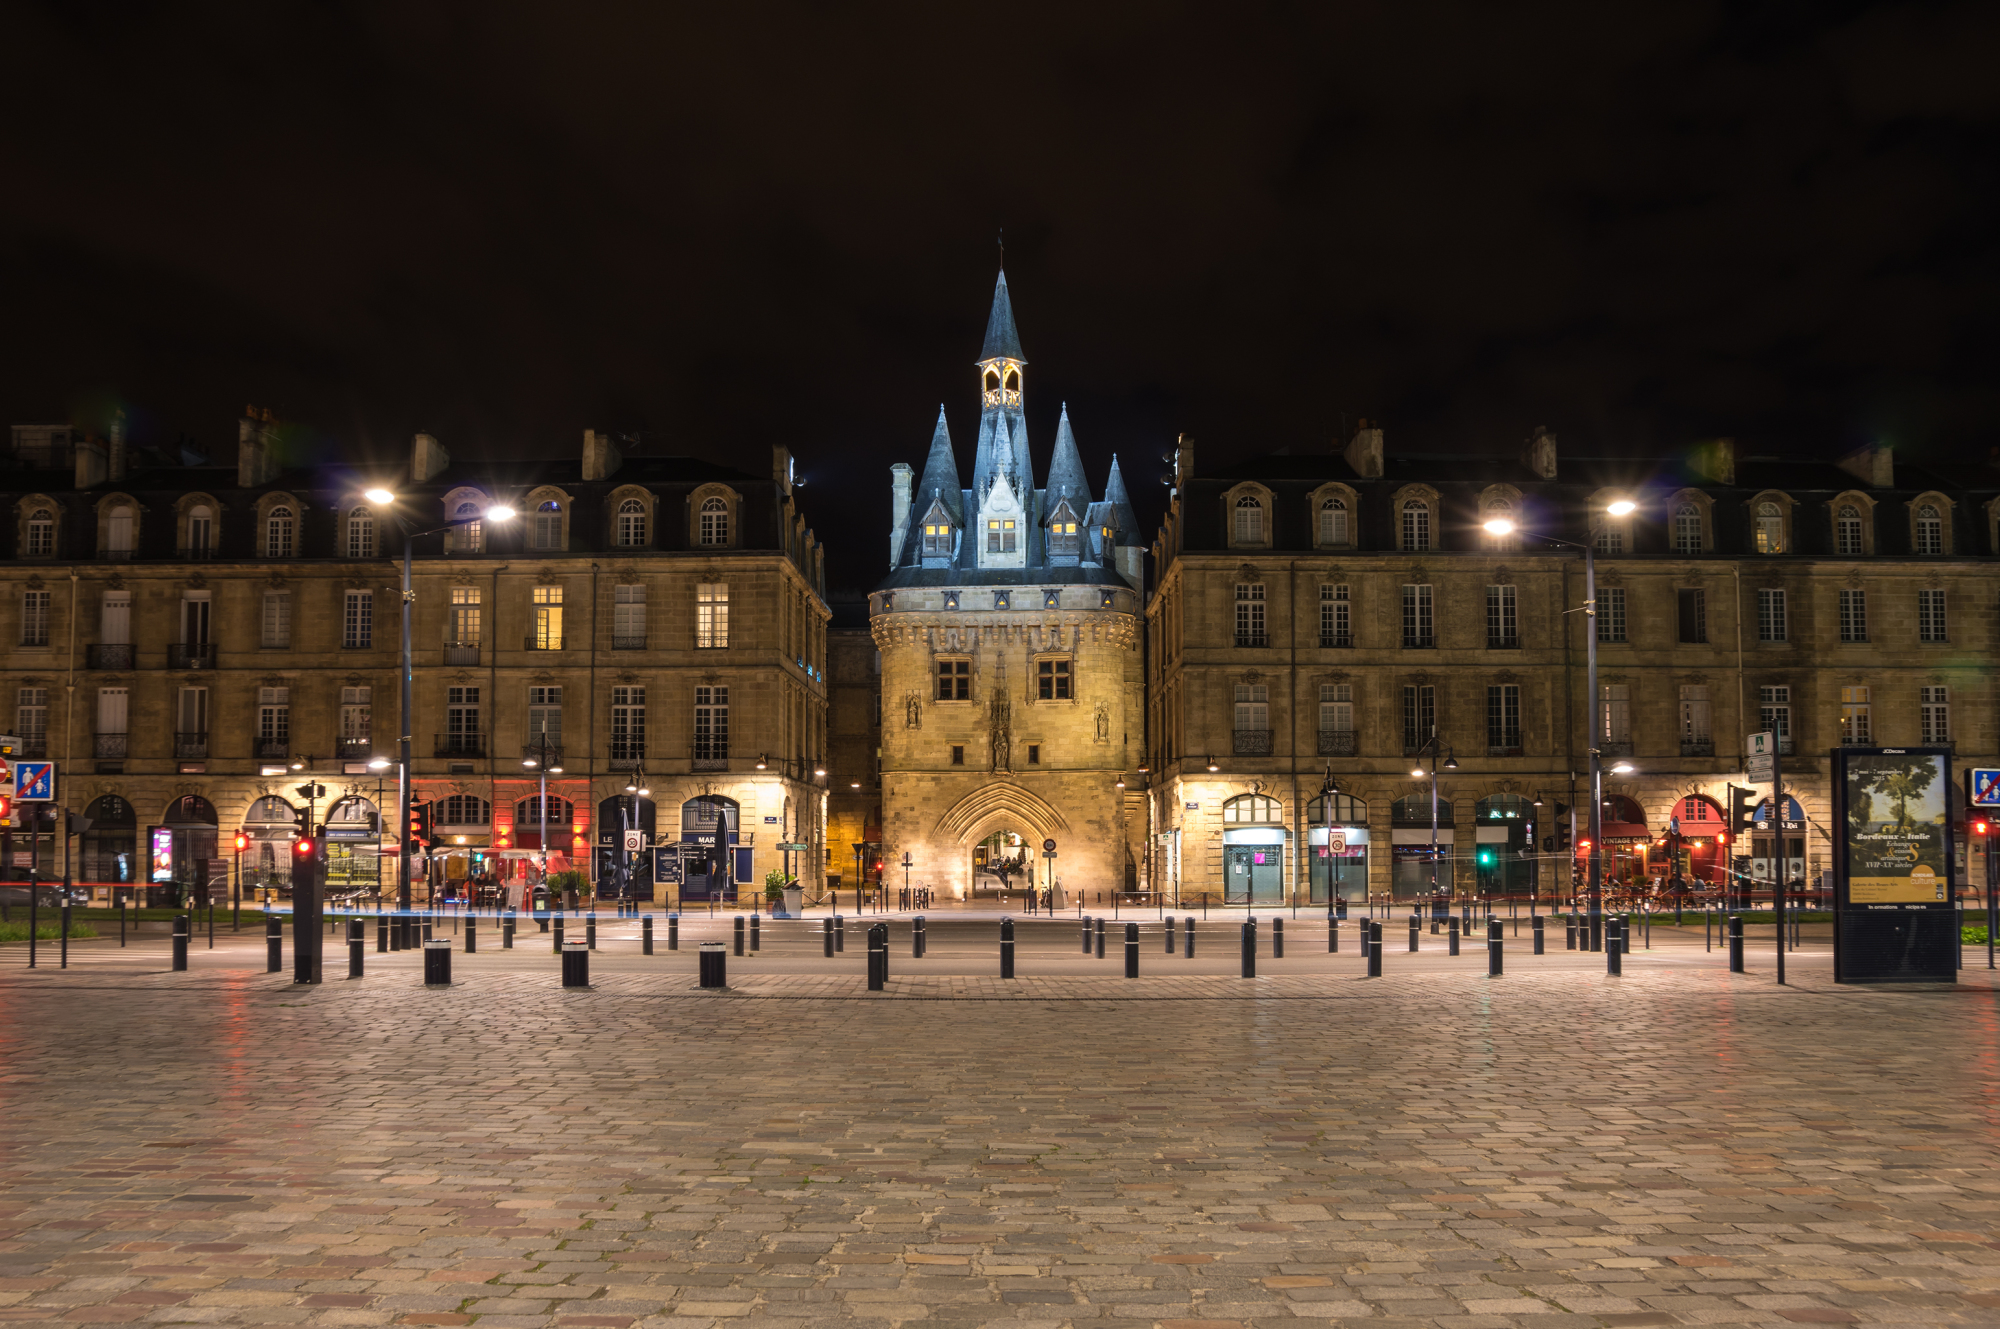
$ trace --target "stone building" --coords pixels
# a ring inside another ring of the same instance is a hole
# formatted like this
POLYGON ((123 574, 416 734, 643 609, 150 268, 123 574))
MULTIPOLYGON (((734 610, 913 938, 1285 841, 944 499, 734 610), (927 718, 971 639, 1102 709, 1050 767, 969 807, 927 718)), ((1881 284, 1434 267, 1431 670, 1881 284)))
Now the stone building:
POLYGON ((880 663, 882 856, 896 885, 905 853, 911 881, 958 900, 1046 887, 1053 878, 1100 890, 1136 882, 1144 825, 1142 796, 1127 780, 1143 762, 1142 538, 1114 458, 1100 499, 1088 483, 1066 410, 1059 421, 1044 480, 1037 481, 1024 409, 1025 360, 1002 273, 978 361, 981 412, 969 485, 962 483, 943 407, 920 478, 904 463, 893 467, 889 573, 870 597, 870 624, 880 663), (1042 855, 1045 841, 1056 842, 1055 860, 1042 855))
MULTIPOLYGON (((880 657, 869 629, 865 600, 834 603, 828 633, 829 720, 827 841, 829 882, 837 880, 841 888, 851 888, 864 878, 871 885, 883 879, 875 865, 881 859, 882 837, 880 749, 881 727, 880 657)), ((890 879, 900 882, 900 869, 890 879)))
MULTIPOLYGON (((683 458, 622 457, 613 438, 587 430, 580 459, 455 463, 433 437, 417 435, 406 466, 307 464, 285 458, 287 432, 264 411, 241 420, 235 465, 149 453, 67 429, 19 427, 0 480, 14 518, 0 622, 8 719, 27 752, 60 762, 63 803, 92 817, 75 875, 104 884, 181 886, 240 866, 231 841, 240 829, 252 840, 240 863, 246 883, 283 883, 301 784, 324 783, 311 815, 324 823, 334 890, 393 889, 397 754, 401 521, 420 534, 509 505, 513 520, 469 522, 414 539, 412 778, 416 799, 434 804, 440 849, 427 868, 434 881, 519 863, 549 825, 548 852, 606 882, 624 858, 617 831, 636 818, 688 880, 655 893, 649 855, 634 861, 641 896, 730 894, 772 870, 824 862, 826 705, 823 554, 793 500, 791 457, 781 448, 764 476, 683 458), (530 757, 551 768, 545 810, 530 757), (363 496, 379 486, 398 496, 386 511, 363 496), (149 830, 169 829, 155 865, 149 830)), ((22 825, 11 851, 17 877, 33 851, 47 876, 52 846, 22 825)))
POLYGON ((1539 431, 1517 457, 1398 456, 1365 424, 1341 452, 1266 456, 1212 476, 1197 472, 1191 443, 1178 446, 1172 502, 1154 547, 1157 583, 1148 605, 1152 868, 1163 887, 1220 902, 1422 892, 1432 879, 1432 764, 1454 763, 1437 780, 1441 880, 1462 889, 1566 888, 1586 820, 1588 750, 1594 724, 1607 769, 1603 838, 1607 878, 1644 881, 1669 875, 1669 817, 1685 835, 1686 868, 1706 883, 1733 869, 1769 882, 1784 838, 1788 879, 1831 867, 1829 747, 1949 744, 1958 766, 1994 763, 2000 735, 1993 666, 2000 640, 1995 591, 2000 551, 2000 469, 1985 460, 1926 470, 1872 448, 1833 462, 1741 457, 1726 439, 1671 460, 1559 456, 1555 438, 1539 431), (1733 846, 1722 835, 1730 783, 1744 786, 1743 735, 1768 728, 1782 735, 1788 791, 1804 813, 1733 846), (1538 532, 1595 548, 1600 696, 1586 696, 1583 570, 1578 552, 1535 539, 1538 532), (1517 534, 1489 535, 1492 518, 1514 521, 1517 534), (1339 786, 1330 806, 1318 797, 1329 773, 1339 786))

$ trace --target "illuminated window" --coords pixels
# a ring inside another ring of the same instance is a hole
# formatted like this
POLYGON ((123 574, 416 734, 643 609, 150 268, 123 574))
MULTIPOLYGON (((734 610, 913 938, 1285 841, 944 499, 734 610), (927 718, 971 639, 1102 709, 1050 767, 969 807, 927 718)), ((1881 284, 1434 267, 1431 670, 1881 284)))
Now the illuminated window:
POLYGON ((456 549, 463 552, 475 553, 483 551, 483 522, 478 519, 481 515, 481 510, 477 504, 467 502, 459 504, 454 515, 454 520, 461 523, 453 528, 452 537, 456 549))
POLYGON ((952 527, 945 523, 933 523, 924 525, 923 532, 922 554, 929 556, 948 555, 951 551, 951 537, 952 527))
POLYGON ((460 586, 451 588, 447 644, 477 646, 481 639, 481 588, 460 586))
POLYGON ((559 650, 563 648, 563 589, 559 586, 537 586, 532 589, 533 634, 530 649, 541 650, 559 650))
POLYGON ((1758 554, 1779 554, 1784 552, 1784 520, 1779 504, 1767 502, 1758 505, 1755 516, 1754 545, 1758 554))
POLYGON ((729 591, 726 583, 699 583, 697 587, 697 648, 726 648, 729 644, 729 591))
POLYGON ((1843 744, 1866 745, 1872 742, 1870 690, 1866 685, 1841 688, 1841 740, 1843 744))
POLYGON ((1049 531, 1049 552, 1053 555, 1076 555, 1080 549, 1079 524, 1073 521, 1058 521, 1050 524, 1049 531))
POLYGON ((1017 548, 1017 537, 1016 522, 1012 519, 989 519, 987 523, 987 553, 1014 553, 1017 548))

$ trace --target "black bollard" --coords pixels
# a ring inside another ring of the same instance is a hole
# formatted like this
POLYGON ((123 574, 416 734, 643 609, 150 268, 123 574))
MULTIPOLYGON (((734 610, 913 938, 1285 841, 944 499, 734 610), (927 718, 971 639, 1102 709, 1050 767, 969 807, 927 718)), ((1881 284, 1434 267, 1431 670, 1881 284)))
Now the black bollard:
POLYGON ((1283 959, 1284 951, 1284 922, 1282 918, 1273 919, 1273 959, 1283 959))
POLYGON ((918 915, 913 919, 912 928, 912 958, 923 958, 926 949, 925 920, 924 916, 918 915))
POLYGON ((423 942, 424 978, 426 987, 451 986, 451 946, 448 939, 439 938, 423 942))
POLYGON ((744 916, 738 914, 734 917, 733 938, 733 954, 738 957, 745 956, 746 921, 744 916))
POLYGON ((282 922, 275 914, 266 914, 267 973, 277 973, 282 971, 282 922))
POLYGON ((1002 918, 1000 925, 1000 978, 1011 979, 1015 976, 1015 926, 1012 918, 1002 918))
POLYGON ((1105 955, 1105 921, 1101 916, 1094 919, 1095 941, 1095 958, 1103 959, 1105 955))
POLYGON ((673 951, 679 950, 679 923, 680 919, 678 913, 670 913, 668 917, 668 950, 673 951))
POLYGON ((1372 919, 1363 922, 1366 938, 1365 947, 1367 963, 1367 977, 1378 978, 1383 974, 1382 952, 1383 948, 1383 925, 1380 919, 1372 919))
POLYGON ((700 942, 698 946, 699 986, 704 989, 726 989, 726 948, 722 942, 700 942))
POLYGON ((1139 928, 1137 922, 1127 922, 1125 926, 1125 978, 1134 979, 1139 976, 1139 928))
POLYGON ((1545 916, 1537 914, 1532 917, 1531 921, 1532 943, 1532 954, 1539 956, 1545 954, 1545 916))
POLYGON ((1606 957, 1606 973, 1614 976, 1622 974, 1622 960, 1624 949, 1621 936, 1623 921, 1614 915, 1604 919, 1604 950, 1606 957))
POLYGON ((646 913, 641 920, 642 924, 641 935, 642 955, 654 955, 654 924, 652 915, 646 913))
POLYGON ((1460 919, 1456 916, 1452 916, 1447 920, 1448 944, 1448 955, 1455 957, 1460 954, 1460 919))
POLYGON ((1420 915, 1412 914, 1409 923, 1409 939, 1408 948, 1411 953, 1419 951, 1420 915))
POLYGON ((835 955, 834 943, 835 939, 833 923, 830 918, 822 927, 823 958, 831 958, 835 955))
POLYGON ((597 950, 597 921, 596 916, 594 912, 586 916, 586 950, 597 950))
MULTIPOLYGON (((1587 915, 1584 925, 1587 931, 1590 951, 1599 951, 1603 950, 1603 942, 1605 915, 1599 910, 1594 910, 1587 915)), ((1580 942, 1584 938, 1580 934, 1580 942)))
POLYGON ((1339 917, 1330 915, 1328 919, 1328 954, 1338 953, 1339 947, 1339 917))
POLYGON ((761 949, 761 914, 754 911, 749 921, 749 948, 751 953, 758 953, 761 949))
MULTIPOLYGON (((568 943, 561 948, 561 985, 565 988, 589 988, 589 951, 586 945, 578 943, 568 943)), ((560 917, 556 920, 560 928, 560 917)))
MULTIPOLYGON (((65 899, 61 905, 59 919, 59 968, 66 970, 69 933, 71 925, 71 902, 65 899)), ((209 949, 213 949, 213 909, 211 905, 209 920, 209 949)))
POLYGON ((868 991, 879 991, 884 989, 887 977, 887 952, 888 930, 884 923, 876 923, 868 929, 868 991))
POLYGON ((1377 930, 1371 926, 1372 920, 1362 920, 1359 925, 1359 945, 1361 956, 1365 962, 1369 960, 1372 952, 1372 936, 1377 930))
POLYGON ((1746 973, 1744 954, 1744 928, 1743 919, 1740 914, 1732 914, 1727 921, 1727 932, 1729 955, 1729 971, 1733 973, 1746 973))
POLYGON ((477 952, 476 915, 468 914, 465 919, 465 950, 468 954, 477 952))
POLYGON ((1195 957, 1195 920, 1193 916, 1188 916, 1185 921, 1184 936, 1184 958, 1191 959, 1195 957))
POLYGON ((1166 916, 1164 919, 1165 953, 1170 956, 1176 951, 1176 920, 1171 916, 1166 916))
POLYGON ((1248 979, 1256 977, 1256 923, 1254 918, 1247 918, 1242 926, 1241 937, 1241 977, 1248 979))
POLYGON ((555 915, 552 920, 553 925, 552 938, 552 952, 558 955, 563 954, 565 921, 561 915, 555 915))
POLYGON ((1339 920, 1345 920, 1348 916, 1348 903, 1342 895, 1336 898, 1334 909, 1334 919, 1339 920))
POLYGON ((513 949, 517 923, 515 915, 510 912, 502 919, 502 943, 503 949, 513 949))
POLYGON ((364 972, 366 937, 365 923, 358 918, 349 918, 347 937, 348 945, 348 975, 350 979, 363 978, 364 972))
POLYGON ((1503 972, 1503 935, 1501 921, 1497 918, 1489 919, 1487 940, 1488 950, 1488 977, 1500 977, 1503 972))
POLYGON ((1082 953, 1087 956, 1091 950, 1091 921, 1088 916, 1083 916, 1081 920, 1082 938, 1082 953))
POLYGON ((844 953, 844 917, 836 913, 833 917, 833 949, 835 954, 844 953))
POLYGON ((1577 949, 1578 933, 1577 916, 1573 911, 1565 915, 1566 929, 1566 950, 1573 951, 1577 949))
POLYGON ((376 921, 376 948, 378 953, 386 953, 389 948, 389 928, 387 916, 378 914, 376 921))
POLYGON ((190 918, 186 915, 180 915, 175 918, 173 926, 171 970, 176 971, 185 971, 188 967, 188 953, 190 934, 190 918))

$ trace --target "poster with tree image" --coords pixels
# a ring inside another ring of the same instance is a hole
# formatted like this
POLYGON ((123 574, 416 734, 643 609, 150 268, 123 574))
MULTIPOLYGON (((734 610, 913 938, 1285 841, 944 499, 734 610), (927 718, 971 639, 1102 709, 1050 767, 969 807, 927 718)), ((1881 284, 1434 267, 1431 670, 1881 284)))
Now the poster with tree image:
POLYGON ((1848 753, 1844 776, 1848 901, 1855 905, 1949 904, 1950 897, 1950 833, 1947 800, 1949 777, 1944 756, 1927 752, 1848 753))

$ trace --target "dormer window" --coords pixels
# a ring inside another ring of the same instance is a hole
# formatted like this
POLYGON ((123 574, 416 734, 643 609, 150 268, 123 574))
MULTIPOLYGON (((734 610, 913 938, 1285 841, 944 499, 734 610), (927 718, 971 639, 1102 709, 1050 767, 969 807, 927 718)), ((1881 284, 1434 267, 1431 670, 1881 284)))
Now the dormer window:
POLYGON ((1941 555, 1944 551, 1944 524, 1939 510, 1935 505, 1927 503, 1917 508, 1915 526, 1915 552, 1919 555, 1941 555))
POLYGON ((1264 510, 1260 499, 1252 495, 1245 495, 1237 499, 1234 510, 1234 532, 1235 542, 1240 545, 1253 545, 1262 544, 1264 540, 1264 510))
POLYGON ((372 510, 365 507, 357 507, 350 512, 347 525, 347 557, 352 558, 368 558, 374 555, 374 523, 372 510))
POLYGON ((1843 556, 1860 556, 1863 552, 1863 522, 1858 508, 1850 504, 1839 508, 1835 517, 1836 553, 1843 556))
POLYGON ((1703 517, 1700 508, 1691 502, 1683 502, 1675 506, 1672 517, 1672 533, 1674 552, 1684 554, 1700 554, 1705 545, 1703 517))
POLYGON ((987 524, 987 543, 986 548, 988 553, 1014 553, 1017 548, 1017 534, 1016 521, 1012 519, 988 519, 987 524))
POLYGON ((647 525, 645 504, 635 497, 622 501, 617 511, 617 542, 620 547, 634 548, 643 547, 647 541, 647 525))
POLYGON ((946 523, 926 523, 923 528, 922 553, 926 556, 945 556, 951 553, 952 528, 946 523))
POLYGON ((702 501, 699 510, 700 543, 705 546, 723 546, 729 543, 729 514, 727 501, 719 496, 712 496, 702 501))
POLYGON ((459 524, 453 526, 452 535, 455 548, 463 552, 474 553, 481 552, 483 548, 483 530, 482 511, 478 504, 471 502, 462 502, 456 509, 453 520, 459 524))
POLYGON ((1073 521, 1052 523, 1049 529, 1050 535, 1050 545, 1049 552, 1053 555, 1076 555, 1079 551, 1079 524, 1073 521))
POLYGON ((1338 497, 1329 497, 1322 502, 1317 517, 1318 541, 1322 547, 1346 547, 1350 542, 1350 514, 1346 500, 1338 497))
POLYGON ((52 511, 46 508, 37 508, 29 515, 26 532, 26 556, 31 557, 52 557, 54 552, 55 521, 52 511))
POLYGON ((1403 503, 1401 518, 1401 549, 1407 552, 1421 552, 1430 550, 1432 546, 1432 524, 1430 507, 1424 500, 1412 498, 1403 503))
POLYGON ((1760 554, 1780 554, 1784 552, 1784 521, 1782 511, 1776 502, 1764 502, 1757 506, 1755 516, 1755 550, 1760 554))
POLYGON ((272 509, 268 515, 266 523, 265 556, 271 558, 288 558, 293 555, 295 536, 295 519, 293 511, 288 507, 281 506, 272 509))
MULTIPOLYGON (((1518 535, 1514 529, 1498 532, 1486 531, 1484 537, 1485 547, 1490 550, 1508 552, 1518 550, 1519 544, 1518 535)), ((1494 501, 1487 506, 1483 518, 1484 522, 1504 521, 1512 523, 1514 519, 1513 505, 1505 501, 1494 501)))
POLYGON ((534 549, 554 550, 563 548, 563 515, 560 503, 554 500, 548 500, 539 505, 534 514, 532 536, 534 549))

